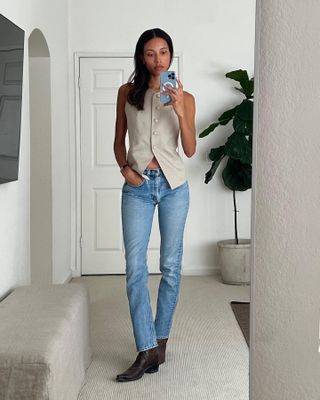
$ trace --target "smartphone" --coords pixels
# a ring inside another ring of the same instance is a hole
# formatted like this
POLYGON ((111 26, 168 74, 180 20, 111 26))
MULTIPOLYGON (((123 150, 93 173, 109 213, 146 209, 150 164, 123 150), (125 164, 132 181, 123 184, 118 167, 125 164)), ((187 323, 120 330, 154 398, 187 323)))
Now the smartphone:
MULTIPOLYGON (((163 90, 168 91, 168 88, 164 87, 164 85, 168 84, 175 88, 177 87, 176 76, 175 71, 165 71, 160 73, 160 88, 161 92, 163 90)), ((165 104, 171 101, 171 97, 168 95, 160 93, 160 102, 164 104, 165 104)))

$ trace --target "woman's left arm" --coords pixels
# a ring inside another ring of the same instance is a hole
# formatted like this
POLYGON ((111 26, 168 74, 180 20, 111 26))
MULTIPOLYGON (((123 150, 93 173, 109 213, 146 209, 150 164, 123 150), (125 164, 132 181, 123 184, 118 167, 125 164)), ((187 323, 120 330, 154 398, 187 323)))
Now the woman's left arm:
POLYGON ((178 117, 180 126, 181 134, 181 141, 184 152, 187 157, 191 157, 195 153, 196 147, 196 140, 195 117, 195 99, 190 93, 183 91, 183 87, 181 81, 177 80, 178 84, 178 88, 174 88, 170 87, 168 92, 162 92, 170 95, 173 100, 165 105, 172 105, 178 117))

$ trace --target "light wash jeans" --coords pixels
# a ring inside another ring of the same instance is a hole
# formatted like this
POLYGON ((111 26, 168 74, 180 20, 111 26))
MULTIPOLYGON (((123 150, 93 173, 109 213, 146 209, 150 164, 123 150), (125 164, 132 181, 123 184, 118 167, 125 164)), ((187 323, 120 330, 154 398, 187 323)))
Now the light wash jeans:
POLYGON ((181 264, 183 249, 183 234, 189 206, 189 187, 187 182, 172 190, 169 185, 161 169, 145 169, 144 174, 148 176, 149 180, 145 179, 141 185, 135 186, 124 183, 122 194, 122 222, 126 264, 126 287, 133 330, 137 352, 143 351, 157 346, 157 339, 168 338, 172 324, 174 312, 178 301, 181 277, 181 264), (156 206, 158 206, 159 229, 161 237, 160 254, 160 270, 162 274, 158 291, 156 318, 153 320, 148 284, 147 252, 154 212, 156 206))

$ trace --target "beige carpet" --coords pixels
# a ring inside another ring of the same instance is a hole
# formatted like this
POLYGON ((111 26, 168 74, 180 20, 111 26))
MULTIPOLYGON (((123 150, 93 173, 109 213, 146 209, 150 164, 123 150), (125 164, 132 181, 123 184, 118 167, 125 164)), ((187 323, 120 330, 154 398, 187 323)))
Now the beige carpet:
MULTIPOLYGON (((87 371, 85 383, 79 396, 79 400, 188 400, 249 400, 249 354, 248 347, 230 306, 230 301, 249 301, 250 287, 223 284, 219 276, 182 276, 180 298, 176 311, 167 350, 166 363, 160 366, 158 373, 144 375, 140 380, 124 383, 115 382, 116 375, 129 367, 137 355, 135 347, 125 287, 125 275, 117 276, 90 276, 73 278, 71 282, 82 282, 88 287, 90 296, 90 324, 93 352, 93 361, 87 371)), ((149 284, 153 310, 155 313, 157 291, 161 275, 150 275, 149 284)))

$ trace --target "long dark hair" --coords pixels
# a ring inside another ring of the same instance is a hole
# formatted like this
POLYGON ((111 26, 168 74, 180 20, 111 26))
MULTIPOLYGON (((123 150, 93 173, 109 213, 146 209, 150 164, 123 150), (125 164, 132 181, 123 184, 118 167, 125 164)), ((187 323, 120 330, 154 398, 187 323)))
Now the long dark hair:
POLYGON ((143 62, 142 58, 144 54, 144 47, 145 43, 154 38, 158 37, 164 39, 167 43, 169 48, 170 54, 170 65, 173 58, 173 45, 172 41, 170 37, 166 32, 159 28, 153 28, 142 33, 136 45, 134 57, 134 61, 135 69, 129 78, 128 82, 132 84, 130 90, 129 90, 127 99, 130 104, 135 106, 139 110, 143 110, 144 100, 145 94, 148 87, 148 83, 150 78, 150 74, 143 62))

